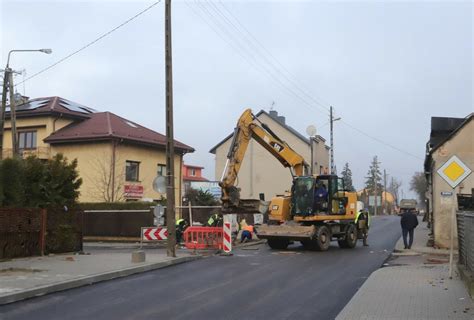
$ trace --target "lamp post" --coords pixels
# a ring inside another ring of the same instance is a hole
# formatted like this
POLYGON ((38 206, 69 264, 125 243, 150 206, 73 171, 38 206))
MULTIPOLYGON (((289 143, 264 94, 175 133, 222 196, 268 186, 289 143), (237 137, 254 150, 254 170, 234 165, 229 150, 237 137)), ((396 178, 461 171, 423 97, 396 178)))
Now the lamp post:
POLYGON ((3 84, 2 97, 2 103, 0 111, 0 158, 4 157, 3 156, 3 146, 4 128, 6 107, 6 103, 7 91, 11 92, 10 93, 10 118, 11 126, 12 144, 13 156, 19 155, 17 134, 16 127, 16 113, 14 96, 13 75, 13 71, 9 66, 11 54, 14 52, 42 52, 48 54, 52 53, 52 49, 16 49, 9 51, 7 59, 7 63, 4 72, 3 84))

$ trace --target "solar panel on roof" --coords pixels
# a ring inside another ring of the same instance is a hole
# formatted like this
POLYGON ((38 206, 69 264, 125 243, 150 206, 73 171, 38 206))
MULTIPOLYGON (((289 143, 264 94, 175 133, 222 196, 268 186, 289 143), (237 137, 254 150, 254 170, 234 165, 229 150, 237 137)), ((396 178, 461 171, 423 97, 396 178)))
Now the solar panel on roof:
POLYGON ((60 99, 60 105, 63 107, 72 111, 83 113, 93 113, 97 111, 93 109, 79 104, 65 99, 60 99))
MULTIPOLYGON (((17 112, 18 111, 29 110, 33 110, 44 106, 48 104, 49 100, 47 99, 42 99, 38 100, 30 101, 29 102, 16 107, 17 112)), ((11 107, 7 106, 6 109, 7 112, 9 112, 11 107)))
POLYGON ((138 126, 131 122, 127 121, 125 121, 126 124, 134 128, 138 128, 138 126))
POLYGON ((95 110, 95 109, 84 106, 81 107, 81 108, 91 113, 97 112, 97 110, 95 110))

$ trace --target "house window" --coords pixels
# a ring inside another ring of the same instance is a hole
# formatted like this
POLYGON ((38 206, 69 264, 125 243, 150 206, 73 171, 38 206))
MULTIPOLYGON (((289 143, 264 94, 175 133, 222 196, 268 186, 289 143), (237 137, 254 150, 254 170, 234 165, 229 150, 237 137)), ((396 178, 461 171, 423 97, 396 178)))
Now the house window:
POLYGON ((319 174, 323 174, 324 173, 323 166, 321 166, 320 165, 319 174))
POLYGON ((18 135, 19 148, 22 149, 35 149, 37 146, 37 132, 35 131, 26 131, 24 132, 19 132, 18 135))
POLYGON ((192 168, 189 168, 189 172, 188 170, 189 176, 196 176, 196 169, 192 168))
POLYGON ((132 161, 126 161, 126 181, 139 181, 139 166, 140 162, 132 161))
POLYGON ((160 176, 166 176, 166 165, 162 164, 158 164, 157 167, 157 175, 160 176))

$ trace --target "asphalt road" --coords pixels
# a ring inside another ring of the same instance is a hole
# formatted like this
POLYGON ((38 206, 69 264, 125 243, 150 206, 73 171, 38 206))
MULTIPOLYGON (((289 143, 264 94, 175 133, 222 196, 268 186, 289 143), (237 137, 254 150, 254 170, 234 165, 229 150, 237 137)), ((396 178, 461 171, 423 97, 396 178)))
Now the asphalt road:
POLYGON ((48 295, 0 307, 0 319, 187 319, 334 319, 371 273, 380 267, 389 256, 400 236, 399 217, 378 217, 373 219, 369 237, 369 247, 363 247, 360 242, 355 249, 339 249, 335 241, 327 252, 305 252, 300 245, 294 245, 284 252, 273 251, 263 245, 237 250, 232 257, 215 256, 168 268, 48 295))

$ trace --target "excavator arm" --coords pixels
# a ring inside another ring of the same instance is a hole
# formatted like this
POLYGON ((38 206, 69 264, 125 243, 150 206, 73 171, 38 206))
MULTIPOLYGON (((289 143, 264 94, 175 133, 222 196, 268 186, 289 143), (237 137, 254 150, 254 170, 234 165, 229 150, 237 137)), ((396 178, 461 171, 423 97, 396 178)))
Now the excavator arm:
POLYGON ((305 166, 304 158, 295 151, 285 142, 276 135, 266 124, 262 123, 253 115, 251 110, 247 109, 242 114, 237 123, 230 148, 227 156, 227 160, 221 180, 219 184, 222 190, 222 196, 221 198, 224 209, 236 211, 253 211, 249 208, 255 207, 256 200, 245 203, 245 200, 241 200, 239 190, 235 185, 239 171, 249 143, 252 138, 256 140, 261 145, 281 163, 284 167, 288 167, 293 177, 303 175, 305 166))

